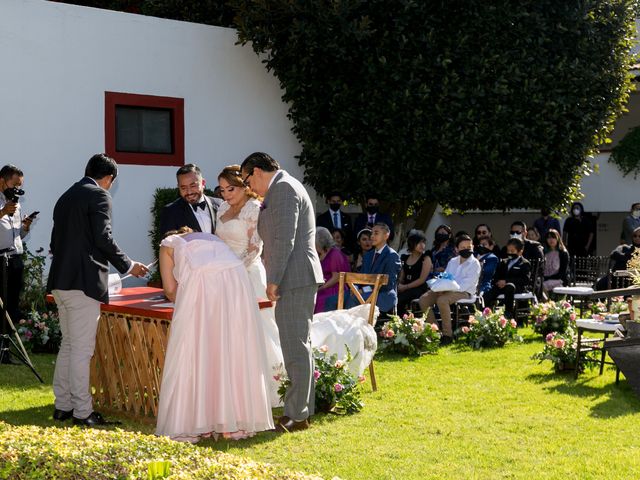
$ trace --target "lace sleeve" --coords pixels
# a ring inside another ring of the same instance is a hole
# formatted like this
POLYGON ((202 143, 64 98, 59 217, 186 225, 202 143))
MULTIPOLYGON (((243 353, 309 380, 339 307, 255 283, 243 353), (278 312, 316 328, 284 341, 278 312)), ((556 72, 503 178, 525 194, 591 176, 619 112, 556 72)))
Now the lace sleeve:
POLYGON ((247 230, 248 243, 246 250, 241 254, 241 259, 246 267, 253 262, 261 253, 263 243, 258 233, 257 224, 260 211, 260 202, 256 200, 249 200, 243 208, 239 216, 243 220, 247 230))
POLYGON ((162 240, 160 246, 162 247, 175 248, 178 243, 179 243, 180 239, 181 238, 177 235, 170 235, 162 240))

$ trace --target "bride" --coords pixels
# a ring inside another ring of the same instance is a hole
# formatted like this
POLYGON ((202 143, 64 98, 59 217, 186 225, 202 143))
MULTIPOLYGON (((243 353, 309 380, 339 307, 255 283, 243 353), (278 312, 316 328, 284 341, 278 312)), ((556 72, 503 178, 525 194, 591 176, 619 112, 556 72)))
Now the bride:
MULTIPOLYGON (((256 194, 243 185, 240 165, 232 165, 224 168, 218 177, 220 189, 224 201, 218 210, 216 233, 244 263, 255 292, 255 296, 259 299, 266 299, 266 273, 260 257, 263 243, 257 232, 257 224, 261 206, 256 194)), ((282 368, 283 360, 278 331, 273 308, 261 309, 268 366, 274 374, 282 368)), ((271 374, 269 385, 269 395, 272 407, 282 405, 277 391, 279 385, 271 374)))

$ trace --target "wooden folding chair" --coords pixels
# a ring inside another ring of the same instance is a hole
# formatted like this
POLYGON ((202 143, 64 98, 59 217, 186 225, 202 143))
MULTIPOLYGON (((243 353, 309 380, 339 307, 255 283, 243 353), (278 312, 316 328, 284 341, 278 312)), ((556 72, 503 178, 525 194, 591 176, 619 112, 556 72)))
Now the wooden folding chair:
MULTIPOLYGON (((380 288, 388 283, 388 275, 384 274, 363 274, 347 272, 340 272, 339 277, 338 309, 343 309, 345 301, 345 284, 360 304, 370 304, 368 322, 373 328, 375 325, 375 308, 380 288), (358 286, 372 286, 372 292, 368 298, 364 300, 358 286)), ((372 388, 373 392, 377 390, 377 386, 373 363, 373 359, 369 366, 372 388)))

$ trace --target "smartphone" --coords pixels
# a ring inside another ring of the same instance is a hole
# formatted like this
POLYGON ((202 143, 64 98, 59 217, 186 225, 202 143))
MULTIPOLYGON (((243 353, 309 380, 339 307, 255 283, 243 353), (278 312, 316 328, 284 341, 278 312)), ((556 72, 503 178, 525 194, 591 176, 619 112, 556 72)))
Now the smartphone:
POLYGON ((30 215, 29 214, 27 218, 32 219, 33 219, 40 213, 39 211, 36 211, 32 212, 30 215))

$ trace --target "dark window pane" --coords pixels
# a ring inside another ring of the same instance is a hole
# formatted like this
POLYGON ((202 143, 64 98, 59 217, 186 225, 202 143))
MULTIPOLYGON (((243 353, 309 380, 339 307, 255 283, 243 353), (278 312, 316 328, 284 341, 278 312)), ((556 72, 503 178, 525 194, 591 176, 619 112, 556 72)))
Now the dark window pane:
POLYGON ((116 106, 116 150, 124 152, 147 153, 161 153, 168 154, 173 153, 173 146, 171 126, 171 109, 151 109, 132 107, 116 106))

